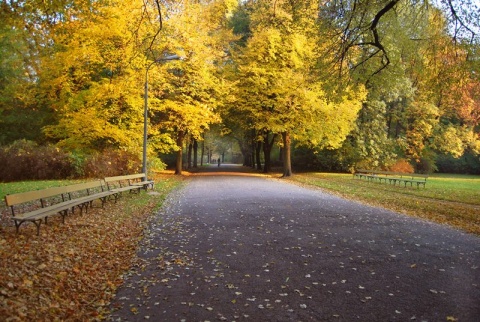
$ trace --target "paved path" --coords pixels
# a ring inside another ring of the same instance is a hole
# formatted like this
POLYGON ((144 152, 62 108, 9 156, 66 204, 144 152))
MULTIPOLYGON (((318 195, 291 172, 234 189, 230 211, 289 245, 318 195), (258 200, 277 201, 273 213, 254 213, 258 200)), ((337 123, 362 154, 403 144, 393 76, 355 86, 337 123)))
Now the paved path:
MULTIPOLYGON (((480 238, 450 228, 352 202, 315 190, 310 190, 278 180, 224 173, 220 175, 193 176, 185 187, 169 198, 147 233, 139 254, 143 262, 131 272, 112 305, 116 310, 110 319, 117 321, 407 321, 480 321, 480 238)), ((228 167, 222 164, 221 171, 228 171, 228 167)))

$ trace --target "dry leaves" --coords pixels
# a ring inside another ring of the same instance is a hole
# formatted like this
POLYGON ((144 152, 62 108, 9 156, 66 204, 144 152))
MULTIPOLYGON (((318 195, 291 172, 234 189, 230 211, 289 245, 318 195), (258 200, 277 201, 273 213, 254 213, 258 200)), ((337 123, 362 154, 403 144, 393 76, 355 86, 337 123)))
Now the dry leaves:
POLYGON ((42 225, 40 236, 36 236, 34 224, 25 224, 17 236, 14 227, 8 227, 0 233, 0 316, 7 321, 31 321, 100 320, 106 312, 106 308, 118 285, 122 283, 122 274, 130 268, 139 238, 152 208, 158 204, 160 197, 143 194, 127 196, 116 203, 109 202, 104 209, 95 208, 82 215, 78 213, 68 216, 63 225, 59 216, 49 219, 49 225, 42 225))

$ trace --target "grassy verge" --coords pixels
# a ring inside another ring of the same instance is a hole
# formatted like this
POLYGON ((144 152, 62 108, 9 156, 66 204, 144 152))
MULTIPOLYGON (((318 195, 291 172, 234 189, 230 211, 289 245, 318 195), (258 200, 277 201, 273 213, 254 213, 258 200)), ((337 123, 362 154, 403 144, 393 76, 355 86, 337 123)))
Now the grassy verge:
POLYGON ((433 175, 429 177, 425 188, 394 186, 388 184, 355 179, 349 174, 313 173, 307 174, 296 174, 291 180, 305 184, 315 186, 337 194, 343 197, 360 201, 369 204, 382 207, 410 215, 453 226, 474 234, 480 235, 480 176, 454 175, 433 175))
MULTIPOLYGON (((36 236, 35 225, 27 223, 22 226, 19 234, 15 234, 15 228, 10 221, 0 221, 0 316, 10 321, 72 321, 101 320, 106 312, 108 304, 118 285, 122 283, 122 276, 133 264, 139 239, 152 214, 162 205, 166 195, 181 183, 181 179, 171 175, 156 176, 155 193, 125 194, 117 203, 109 202, 102 210, 100 201, 84 215, 76 214, 67 216, 63 225, 59 216, 52 217, 47 225, 42 225, 40 236, 36 236)), ((73 182, 41 182, 14 183, 1 186, 1 194, 19 192, 73 182)))
POLYGON ((10 194, 19 193, 28 191, 39 190, 51 187, 61 186, 85 182, 85 180, 47 180, 43 181, 24 181, 18 182, 4 183, 0 182, 0 196, 3 202, 3 196, 10 194))

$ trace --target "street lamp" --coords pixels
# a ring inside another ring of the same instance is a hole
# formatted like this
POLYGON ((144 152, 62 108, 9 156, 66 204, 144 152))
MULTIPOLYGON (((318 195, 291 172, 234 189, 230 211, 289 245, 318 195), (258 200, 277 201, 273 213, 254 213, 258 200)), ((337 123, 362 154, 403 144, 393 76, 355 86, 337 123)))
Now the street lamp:
POLYGON ((144 181, 147 181, 147 175, 148 177, 147 170, 147 131, 148 109, 148 72, 151 67, 156 63, 164 62, 165 61, 178 60, 182 59, 177 55, 168 55, 170 56, 165 56, 157 59, 152 62, 147 66, 145 76, 144 100, 144 119, 143 142, 143 150, 142 167, 142 171, 146 175, 143 177, 144 181))

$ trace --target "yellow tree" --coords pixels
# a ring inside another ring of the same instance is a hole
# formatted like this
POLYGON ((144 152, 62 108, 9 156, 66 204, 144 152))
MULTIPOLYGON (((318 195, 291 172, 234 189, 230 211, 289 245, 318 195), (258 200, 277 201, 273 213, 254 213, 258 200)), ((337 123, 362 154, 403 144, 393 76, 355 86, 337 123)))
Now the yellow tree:
POLYGON ((428 41, 417 41, 415 51, 417 56, 410 60, 407 69, 415 86, 415 101, 406 110, 404 122, 406 124, 407 154, 418 160, 425 151, 433 150, 437 153, 449 154, 457 158, 463 155, 468 150, 478 153, 478 146, 480 146, 480 139, 477 127, 480 123, 480 97, 478 71, 479 73, 478 56, 478 44, 455 43, 446 32, 447 21, 442 11, 436 10, 429 12, 428 25, 423 29, 423 33, 428 41))
POLYGON ((77 8, 74 0, 48 1, 32 0, 27 2, 17 1, 0 1, 0 126, 3 130, 0 136, 0 144, 10 143, 15 140, 24 138, 41 142, 46 140, 41 131, 42 126, 51 121, 52 114, 48 103, 41 99, 42 95, 38 91, 37 85, 41 68, 42 57, 49 56, 52 51, 52 35, 57 25, 62 21, 66 8, 77 8))
POLYGON ((186 0, 176 2, 167 7, 164 31, 158 41, 163 45, 162 52, 179 55, 181 60, 158 66, 152 74, 153 92, 157 99, 152 100, 151 108, 155 121, 154 128, 158 136, 163 132, 173 133, 172 139, 176 141, 177 158, 175 174, 182 174, 183 152, 184 137, 188 135, 197 140, 201 140, 201 134, 208 129, 211 124, 218 123, 220 119, 217 109, 222 103, 222 99, 226 94, 226 86, 220 75, 219 70, 224 62, 229 42, 233 39, 232 33, 226 29, 226 19, 236 1, 192 1, 186 0))
POLYGON ((362 90, 355 91, 347 89, 340 95, 327 95, 325 91, 326 84, 319 79, 320 72, 317 68, 320 50, 314 29, 316 13, 314 2, 295 3, 287 1, 262 1, 259 5, 256 15, 252 17, 252 34, 243 53, 238 59, 240 75, 240 103, 243 110, 248 111, 253 121, 253 126, 256 130, 269 131, 282 136, 284 170, 283 175, 289 177, 292 173, 290 155, 290 148, 292 139, 303 145, 332 148, 338 147, 350 131, 365 94, 362 90))
POLYGON ((53 48, 52 56, 42 58, 39 76, 42 92, 57 116, 57 123, 46 127, 45 132, 47 136, 58 141, 59 145, 68 149, 93 150, 102 150, 106 147, 140 152, 142 113, 142 84, 140 76, 143 72, 144 58, 138 54, 135 32, 138 28, 136 24, 142 12, 142 2, 133 0, 118 2, 92 2, 90 7, 83 10, 67 10, 61 23, 56 24, 52 38, 53 48))

